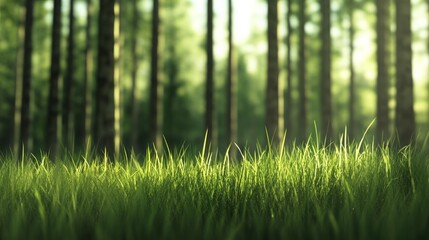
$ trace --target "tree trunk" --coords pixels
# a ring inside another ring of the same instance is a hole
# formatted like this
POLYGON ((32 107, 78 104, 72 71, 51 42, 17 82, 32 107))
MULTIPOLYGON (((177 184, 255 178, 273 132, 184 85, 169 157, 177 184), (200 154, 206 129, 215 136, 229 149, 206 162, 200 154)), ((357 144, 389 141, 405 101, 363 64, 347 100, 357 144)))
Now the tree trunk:
POLYGON ((25 5, 25 21, 24 46, 22 76, 22 98, 21 103, 22 105, 21 110, 20 135, 18 143, 19 145, 18 149, 19 149, 18 153, 21 155, 24 151, 31 152, 30 139, 30 126, 31 122, 30 115, 30 101, 31 83, 32 61, 33 43, 32 45, 33 37, 33 28, 34 8, 34 4, 33 0, 26 0, 25 5))
POLYGON ((414 102, 412 68, 412 54, 411 41, 412 37, 411 28, 411 5, 410 0, 396 0, 396 24, 397 28, 396 35, 396 68, 397 72, 396 77, 396 118, 395 123, 400 147, 410 144, 415 140, 415 123, 414 102))
POLYGON ((349 92, 350 96, 349 101, 349 120, 348 135, 349 139, 354 139, 355 135, 356 122, 355 109, 356 96, 355 89, 355 81, 354 58, 354 37, 355 33, 354 22, 353 17, 354 19, 354 0, 348 0, 348 4, 349 28, 349 69, 350 79, 349 92))
POLYGON ((306 142, 307 138, 307 107, 306 84, 306 37, 305 26, 307 21, 306 12, 306 0, 301 0, 299 6, 300 10, 299 15, 299 54, 298 52, 299 58, 299 71, 298 69, 299 77, 299 108, 298 123, 300 124, 299 131, 299 142, 302 143, 306 142))
POLYGON ((388 107, 389 98, 390 76, 389 72, 390 64, 390 54, 389 50, 390 42, 390 12, 389 8, 390 4, 390 0, 376 0, 377 18, 377 22, 376 26, 377 36, 377 66, 378 70, 377 77, 377 91, 376 136, 376 141, 380 144, 389 138, 389 105, 388 107))
POLYGON ((23 46, 24 44, 25 30, 25 26, 24 22, 25 20, 24 9, 20 5, 18 12, 20 17, 21 15, 23 21, 20 20, 17 32, 17 36, 18 42, 16 54, 16 71, 15 94, 14 118, 13 139, 13 152, 15 157, 19 158, 20 152, 20 132, 22 101, 22 95, 23 73, 23 58, 24 50, 23 46))
POLYGON ((137 33, 139 26, 139 18, 140 14, 138 8, 137 0, 133 0, 133 8, 132 25, 131 48, 131 58, 132 56, 131 68, 132 92, 131 99, 131 124, 132 128, 131 135, 131 144, 133 148, 136 148, 137 146, 139 127, 138 118, 139 114, 137 98, 137 82, 138 64, 137 41, 137 33))
POLYGON ((157 151, 162 151, 162 147, 163 143, 162 134, 163 117, 162 116, 163 112, 162 108, 163 106, 162 102, 163 96, 163 86, 160 77, 159 69, 160 57, 159 37, 160 29, 160 5, 159 0, 153 0, 152 25, 152 37, 151 60, 151 74, 150 97, 150 130, 151 140, 155 147, 157 151))
POLYGON ((268 0, 268 55, 267 76, 266 99, 266 125, 268 137, 271 139, 271 143, 275 146, 279 146, 282 136, 283 131, 281 123, 280 106, 279 82, 278 77, 279 77, 278 52, 278 34, 277 30, 278 24, 278 15, 277 0, 268 0))
MULTIPOLYGON (((428 103, 427 106, 427 118, 426 122, 428 127, 429 127, 429 105, 428 103)), ((429 79, 429 77, 427 80, 427 100, 429 104, 429 79)), ((428 16, 427 20, 429 23, 429 0, 426 1, 427 7, 427 18, 428 16)), ((429 39, 427 39, 427 46, 428 56, 429 54, 429 39)), ((428 27, 427 31, 429 32, 429 24, 428 27)))
POLYGON ((213 42, 213 0, 207 0, 207 28, 206 51, 207 58, 206 67, 206 89, 205 94, 206 102, 205 111, 206 109, 205 118, 205 129, 207 132, 207 139, 208 143, 212 145, 212 149, 216 149, 217 143, 216 139, 217 133, 215 123, 215 115, 214 92, 214 65, 213 42))
POLYGON ((320 0, 320 6, 322 14, 321 19, 321 38, 322 42, 321 51, 321 83, 320 87, 321 105, 321 135, 324 139, 326 144, 330 144, 332 140, 333 133, 332 120, 332 110, 331 87, 331 33, 330 35, 331 27, 331 19, 330 21, 331 13, 331 4, 330 0, 320 0))
POLYGON ((100 151, 106 151, 107 155, 113 160, 115 145, 115 126, 114 83, 114 69, 115 65, 114 56, 114 10, 115 0, 100 0, 100 7, 98 33, 97 81, 96 96, 96 110, 95 114, 96 118, 96 137, 100 151))
POLYGON ((74 0, 70 0, 69 19, 69 33, 68 37, 67 60, 67 67, 63 90, 63 109, 62 122, 63 134, 64 146, 68 147, 72 146, 73 117, 72 96, 74 81, 74 73, 75 69, 74 64, 74 50, 75 46, 74 37, 74 25, 75 20, 74 13, 74 0))
POLYGON ((287 32, 286 39, 286 72, 287 76, 286 80, 287 86, 285 94, 285 129, 287 133, 288 138, 292 138, 292 111, 293 107, 292 100, 292 74, 293 76, 292 67, 292 56, 291 58, 292 52, 291 48, 292 28, 291 22, 292 14, 292 0, 287 0, 286 28, 287 32))
POLYGON ((51 56, 51 67, 50 72, 48 108, 47 123, 47 143, 48 151, 51 157, 55 158, 57 152, 58 138, 58 132, 57 125, 59 113, 59 89, 60 67, 60 57, 61 29, 61 0, 54 0, 53 20, 52 33, 51 56))
POLYGON ((86 0, 87 6, 86 33, 85 58, 85 64, 84 87, 84 105, 85 111, 84 122, 84 126, 85 130, 84 135, 85 143, 88 144, 90 139, 92 126, 92 93, 93 71, 93 50, 91 33, 92 29, 92 25, 93 7, 92 0, 86 0))
POLYGON ((120 23, 121 19, 121 11, 120 0, 115 0, 114 7, 114 148, 116 156, 118 156, 120 152, 121 138, 121 27, 120 23))
MULTIPOLYGON (((234 56, 233 37, 233 7, 232 0, 228 0, 228 48, 227 81, 227 132, 228 140, 229 144, 233 144, 237 142, 238 139, 237 134, 237 86, 236 69, 234 56)), ((237 150, 235 146, 231 145, 230 152, 230 157, 235 159, 236 157, 237 150)))

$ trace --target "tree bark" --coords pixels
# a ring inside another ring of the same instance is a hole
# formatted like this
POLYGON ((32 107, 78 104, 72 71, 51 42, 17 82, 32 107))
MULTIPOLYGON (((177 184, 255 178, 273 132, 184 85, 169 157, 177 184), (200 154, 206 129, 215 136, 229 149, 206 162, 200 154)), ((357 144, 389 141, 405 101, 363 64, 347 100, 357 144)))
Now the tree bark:
POLYGON ((321 19, 321 38, 322 42, 321 51, 321 83, 320 87, 321 105, 321 135, 327 145, 331 143, 333 134, 332 117, 332 110, 331 87, 331 70, 332 66, 331 61, 331 33, 330 35, 331 27, 331 8, 331 0, 320 0, 320 6, 322 14, 321 19))
POLYGON ((234 159, 236 158, 237 149, 233 144, 237 142, 238 138, 237 134, 238 130, 237 123, 237 86, 236 69, 234 56, 233 35, 233 7, 232 0, 228 0, 228 48, 227 81, 227 131, 228 141, 231 145, 230 150, 230 157, 234 159))
POLYGON ((19 155, 25 152, 31 152, 30 139, 30 126, 31 122, 30 115, 30 108, 31 76, 32 68, 33 36, 34 4, 33 0, 26 0, 25 5, 25 28, 23 60, 22 77, 22 98, 21 103, 22 105, 21 110, 20 135, 18 143, 19 144, 18 151, 19 155))
POLYGON ((377 34, 377 66, 378 70, 377 77, 377 97, 376 130, 376 141, 380 144, 389 138, 389 108, 388 104, 389 100, 390 74, 389 75, 390 61, 390 53, 389 49, 390 43, 390 12, 389 8, 390 4, 390 0, 376 0, 377 20, 376 28, 377 34))
POLYGON ((138 136, 139 128, 138 118, 139 114, 137 100, 137 82, 138 64, 137 41, 137 33, 139 26, 139 18, 140 14, 138 9, 137 0, 133 0, 133 8, 132 25, 131 48, 131 58, 132 56, 131 68, 132 92, 131 99, 131 124, 132 128, 131 135, 131 143, 133 148, 137 147, 138 136))
POLYGON ((59 92, 60 64, 60 54, 61 46, 60 48, 61 38, 61 0, 54 0, 53 21, 52 32, 51 55, 51 64, 49 86, 48 112, 47 119, 47 135, 46 133, 47 141, 47 146, 49 154, 51 158, 55 158, 57 152, 58 140, 58 127, 57 125, 59 113, 59 92))
POLYGON ((277 30, 278 24, 278 15, 277 0, 268 0, 268 36, 267 34, 268 42, 268 53, 267 76, 266 99, 266 125, 268 137, 271 139, 271 143, 275 146, 279 146, 282 138, 283 129, 281 124, 280 109, 279 79, 278 50, 278 34, 277 30))
POLYGON ((152 37, 151 60, 151 74, 150 97, 150 130, 151 140, 155 147, 157 151, 162 151, 163 140, 162 137, 163 113, 162 107, 163 91, 163 87, 159 71, 160 55, 159 37, 160 29, 160 0, 153 0, 152 25, 152 37))
POLYGON ((214 67, 213 38, 213 0, 207 0, 207 28, 206 51, 207 60, 206 65, 206 89, 205 94, 206 102, 205 111, 206 109, 205 118, 205 129, 207 132, 207 139, 208 143, 212 145, 212 149, 216 149, 217 143, 216 139, 217 133, 215 123, 215 115, 214 92, 214 67))
POLYGON ((349 26, 349 72, 350 76, 349 91, 350 96, 349 99, 349 120, 348 135, 349 139, 354 139, 355 135, 356 121, 356 117, 355 106, 356 102, 355 81, 354 56, 354 38, 355 34, 354 19, 353 21, 354 15, 354 0, 348 0, 348 6, 349 26))
POLYGON ((306 37, 305 26, 307 21, 306 10, 306 0, 301 0, 299 6, 300 10, 299 15, 299 62, 298 66, 299 70, 298 69, 299 77, 299 109, 298 122, 300 125, 299 130, 298 139, 300 143, 305 143, 307 139, 307 105, 306 82, 306 37))
POLYGON ((114 8, 115 0, 100 0, 99 6, 100 6, 98 33, 98 51, 97 66, 98 64, 97 75, 96 102, 96 110, 95 114, 96 118, 96 138, 98 142, 99 150, 105 151, 112 161, 113 159, 115 148, 115 118, 114 113, 115 109, 114 100, 114 69, 115 65, 114 56, 114 8))
POLYGON ((74 84, 74 73, 75 69, 74 60, 75 56, 74 55, 75 42, 74 39, 74 27, 75 23, 74 10, 74 0, 70 0, 69 19, 69 33, 68 37, 67 60, 67 66, 66 75, 64 79, 63 96, 63 111, 62 120, 63 136, 64 146, 68 147, 72 146, 73 116, 73 112, 72 95, 74 84))
POLYGON ((93 54, 92 37, 91 30, 92 32, 92 27, 93 7, 92 0, 86 0, 87 8, 86 30, 85 57, 85 64, 84 87, 84 106, 85 110, 84 123, 84 135, 85 143, 88 144, 90 139, 92 127, 92 93, 93 71, 93 54))
POLYGON ((411 42, 412 38, 411 25, 411 5, 410 0, 395 0, 396 4, 396 24, 397 28, 396 35, 396 67, 397 71, 396 78, 396 110, 395 108, 396 117, 395 122, 399 146, 402 147, 414 142, 415 138, 415 124, 414 101, 413 85, 412 66, 412 51, 411 42))
POLYGON ((23 44, 24 46, 25 28, 25 17, 22 5, 18 10, 19 16, 22 16, 22 20, 20 20, 17 32, 17 36, 18 42, 16 54, 16 70, 15 93, 14 119, 13 138, 13 152, 15 157, 19 158, 20 152, 20 126, 21 122, 22 100, 22 95, 23 73, 23 64, 24 58, 23 60, 24 49, 23 44))
POLYGON ((285 94, 285 129, 289 138, 292 137, 292 126, 293 128, 292 119, 292 111, 293 107, 292 100, 292 77, 293 73, 292 68, 292 56, 291 58, 292 52, 291 48, 292 28, 291 22, 292 12, 292 0, 287 0, 286 28, 287 32, 286 39, 286 72, 287 76, 286 80, 287 86, 285 94))
POLYGON ((115 0, 114 7, 114 147, 115 155, 118 156, 120 152, 121 138, 121 11, 120 0, 115 0))

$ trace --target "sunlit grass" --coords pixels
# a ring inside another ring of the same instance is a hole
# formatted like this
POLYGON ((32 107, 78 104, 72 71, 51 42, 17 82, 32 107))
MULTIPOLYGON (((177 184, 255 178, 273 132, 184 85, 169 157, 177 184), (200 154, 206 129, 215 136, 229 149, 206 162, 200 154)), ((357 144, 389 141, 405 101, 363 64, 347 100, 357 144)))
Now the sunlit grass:
POLYGON ((44 156, 34 157, 24 163, 18 163, 11 157, 2 157, 0 168, 0 239, 141 239, 145 238, 222 239, 308 238, 387 239, 422 239, 429 233, 429 169, 428 158, 423 151, 410 148, 399 150, 367 144, 342 144, 323 149, 316 143, 310 143, 304 146, 292 147, 280 151, 260 148, 254 152, 240 151, 242 160, 233 163, 228 157, 213 156, 208 148, 197 154, 190 154, 185 151, 174 151, 161 156, 148 152, 145 156, 125 155, 113 163, 87 152, 79 156, 66 156, 55 162, 48 161, 44 156))

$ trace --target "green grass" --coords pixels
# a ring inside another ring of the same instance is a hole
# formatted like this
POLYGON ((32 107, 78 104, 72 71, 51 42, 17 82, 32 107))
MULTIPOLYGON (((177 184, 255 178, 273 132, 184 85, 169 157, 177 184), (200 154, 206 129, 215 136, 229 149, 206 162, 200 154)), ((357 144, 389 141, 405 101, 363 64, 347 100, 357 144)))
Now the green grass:
POLYGON ((319 148, 314 143, 303 147, 293 147, 284 151, 264 150, 260 149, 254 153, 245 152, 241 163, 230 163, 228 158, 216 158, 204 152, 196 155, 181 152, 159 158, 150 154, 141 157, 125 156, 114 164, 86 155, 78 157, 63 157, 62 161, 51 162, 42 157, 35 157, 23 164, 15 162, 12 157, 3 157, 0 166, 0 238, 5 239, 232 239, 310 239, 420 239, 429 237, 429 158, 420 150, 382 148, 366 145, 337 146, 329 149, 319 148))

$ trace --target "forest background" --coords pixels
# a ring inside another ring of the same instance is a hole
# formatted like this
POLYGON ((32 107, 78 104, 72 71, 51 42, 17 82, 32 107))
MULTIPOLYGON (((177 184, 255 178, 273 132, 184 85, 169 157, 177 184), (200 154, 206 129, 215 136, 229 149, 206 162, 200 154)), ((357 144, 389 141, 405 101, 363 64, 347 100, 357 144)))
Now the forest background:
POLYGON ((390 1, 337 1, 267 1, 234 1, 229 9, 229 2, 176 0, 154 1, 109 1, 104 10, 96 1, 84 0, 59 1, 18 1, 0 0, 0 146, 2 151, 17 150, 22 146, 31 151, 58 149, 58 146, 83 148, 90 137, 94 143, 106 146, 101 139, 110 134, 116 148, 143 150, 154 143, 158 148, 162 143, 162 135, 170 147, 179 147, 183 144, 197 147, 203 145, 206 129, 213 145, 225 150, 231 142, 252 149, 259 143, 265 144, 268 135, 276 143, 284 129, 287 133, 286 142, 304 143, 310 136, 326 136, 329 140, 338 141, 346 128, 351 139, 360 139, 375 118, 375 123, 368 133, 368 139, 380 142, 407 132, 418 141, 425 141, 429 127, 428 29, 428 1, 414 0, 407 6, 405 1, 396 1, 397 7, 390 1), (114 58, 108 67, 112 69, 110 90, 106 112, 112 112, 112 120, 107 127, 103 125, 103 103, 97 94, 102 91, 99 82, 102 45, 106 45, 114 58), (25 55, 28 3, 33 2, 32 47, 31 56, 25 55), (22 116, 26 104, 22 94, 28 76, 31 80, 27 118, 22 116), (277 94, 268 94, 271 87, 278 88, 277 94), (99 36, 104 30, 110 40, 99 36), (402 122, 395 116, 404 116, 407 120, 402 122), (413 102, 406 101, 402 96, 410 96, 413 102), (106 11, 110 2, 116 6, 106 11), (31 68, 26 67, 29 58, 31 68), (28 133, 23 139, 23 131, 28 133))

